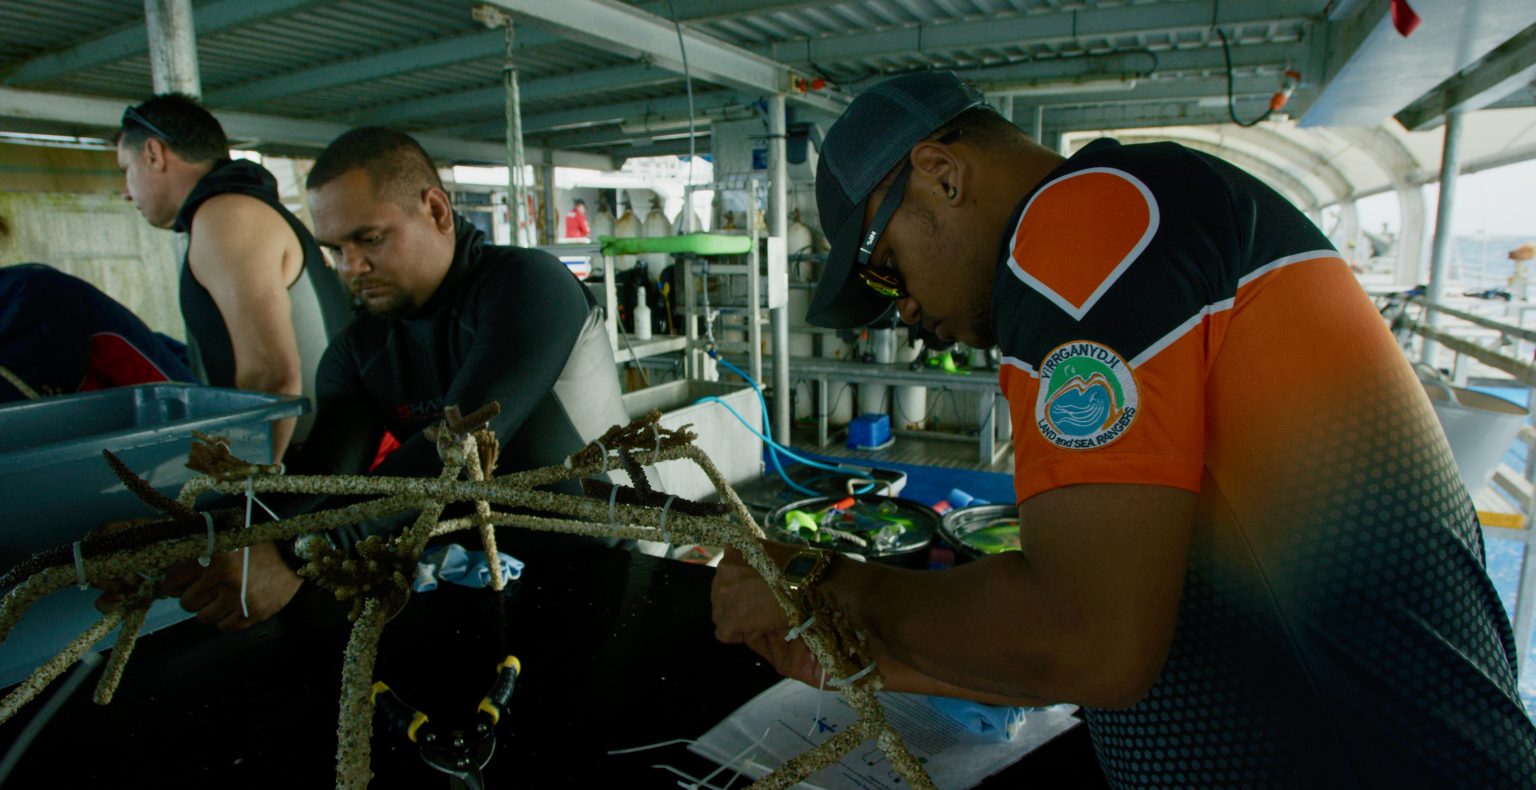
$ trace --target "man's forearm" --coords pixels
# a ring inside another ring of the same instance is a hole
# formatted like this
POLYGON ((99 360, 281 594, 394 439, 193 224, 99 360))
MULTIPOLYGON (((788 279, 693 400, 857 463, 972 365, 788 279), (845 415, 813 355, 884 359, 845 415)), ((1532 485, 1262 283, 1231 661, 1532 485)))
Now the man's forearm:
MULTIPOLYGON (((281 368, 271 369, 254 366, 240 365, 237 361, 236 384, 239 389, 288 395, 302 395, 302 379, 296 370, 288 371, 281 368)), ((296 429, 296 418, 288 418, 272 422, 273 461, 281 461, 296 429)))
POLYGON ((1040 705, 1063 701, 1081 701, 1081 674, 1074 659, 1071 636, 1039 600, 1031 600, 1027 563, 1019 556, 1004 556, 946 571, 907 571, 881 566, 847 562, 825 581, 824 594, 870 637, 888 684, 895 690, 963 697, 996 704, 1040 705))

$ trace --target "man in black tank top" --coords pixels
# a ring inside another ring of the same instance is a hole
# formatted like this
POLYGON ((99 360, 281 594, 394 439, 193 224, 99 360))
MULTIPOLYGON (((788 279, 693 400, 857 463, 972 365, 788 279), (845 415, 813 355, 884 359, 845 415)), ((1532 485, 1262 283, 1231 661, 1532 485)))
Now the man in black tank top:
MULTIPOLYGON (((218 121, 191 97, 167 93, 125 110, 117 142, 118 165, 125 175, 125 194, 153 226, 188 233, 188 247, 181 266, 180 300, 194 372, 209 385, 313 397, 314 374, 329 338, 350 319, 349 302, 308 230, 280 203, 275 178, 256 162, 229 159, 227 140, 218 121)), ((274 424, 274 458, 281 458, 289 444, 303 442, 311 420, 303 417, 274 424)))
MULTIPOLYGON (((487 244, 480 231, 454 211, 429 157, 411 137, 387 129, 363 128, 343 134, 320 155, 306 183, 318 241, 332 254, 341 277, 365 309, 329 346, 318 373, 316 423, 308 443, 288 467, 295 474, 360 474, 368 472, 386 430, 402 444, 376 467, 377 474, 432 477, 443 468, 434 443, 423 433, 452 404, 468 412, 494 401, 502 410, 489 424, 501 443, 497 475, 559 463, 613 425, 626 422, 616 367, 597 302, 555 257, 540 251, 487 244)), ((251 553, 248 620, 240 614, 238 572, 216 581, 207 574, 182 597, 182 605, 220 628, 241 628, 278 610, 296 593, 301 578, 273 552, 251 553)), ((500 548, 522 559, 594 545, 591 539, 518 530, 498 539, 500 548)), ((394 518, 335 530, 330 537, 345 549, 367 535, 395 531, 406 522, 394 518)), ((284 517, 329 505, 317 499, 269 498, 284 517)), ((562 485, 562 492, 581 493, 575 485, 562 485)))

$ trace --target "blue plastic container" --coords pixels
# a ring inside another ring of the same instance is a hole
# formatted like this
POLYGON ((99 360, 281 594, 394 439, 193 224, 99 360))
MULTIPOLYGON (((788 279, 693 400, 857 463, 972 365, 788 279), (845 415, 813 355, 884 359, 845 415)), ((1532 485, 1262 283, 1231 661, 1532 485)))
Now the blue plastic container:
POLYGON ((182 384, 151 384, 10 404, 0 408, 0 568, 7 568, 40 550, 79 539, 109 521, 156 516, 116 479, 102 456, 102 449, 110 450, 159 491, 174 497, 193 473, 185 467, 194 431, 226 437, 237 457, 263 462, 271 462, 271 421, 307 413, 309 406, 305 398, 182 384))
MULTIPOLYGON (((9 404, 0 408, 0 568, 6 569, 38 551, 77 540, 108 521, 156 516, 115 478, 100 452, 109 449, 158 490, 174 498, 193 473, 185 465, 194 432, 226 437, 238 457, 263 462, 271 462, 271 421, 305 414, 310 408, 305 398, 182 384, 151 384, 9 404)), ((99 591, 68 588, 49 596, 30 609, 0 648, 0 688, 19 680, 100 617, 92 605, 99 591)), ((150 630, 190 617, 174 600, 162 600, 152 608, 145 629, 150 630)), ((111 635, 96 648, 110 647, 111 635)))
POLYGON ((857 417, 849 423, 847 446, 851 449, 878 449, 890 443, 892 437, 889 414, 865 414, 857 417))

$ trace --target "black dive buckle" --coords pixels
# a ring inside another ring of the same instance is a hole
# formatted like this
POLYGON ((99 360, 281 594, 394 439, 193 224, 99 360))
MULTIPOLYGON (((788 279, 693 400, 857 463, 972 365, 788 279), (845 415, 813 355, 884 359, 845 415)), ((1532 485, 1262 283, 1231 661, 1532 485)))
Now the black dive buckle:
POLYGON ((450 790, 484 790, 483 770, 494 754, 496 745, 494 728, 510 702, 520 670, 520 663, 516 657, 508 655, 499 666, 497 678, 490 690, 476 708, 482 719, 469 729, 440 732, 430 724, 427 715, 404 703, 384 682, 374 682, 371 696, 390 730, 400 733, 417 746, 421 758, 428 766, 448 776, 450 790))

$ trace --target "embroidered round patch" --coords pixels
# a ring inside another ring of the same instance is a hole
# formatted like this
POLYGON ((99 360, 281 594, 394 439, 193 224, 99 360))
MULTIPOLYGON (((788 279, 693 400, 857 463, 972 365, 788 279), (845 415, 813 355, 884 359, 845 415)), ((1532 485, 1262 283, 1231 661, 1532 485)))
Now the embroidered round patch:
POLYGON ((1035 413, 1038 428, 1042 436, 1057 446, 1068 449, 1094 449, 1112 443, 1124 434, 1136 417, 1139 399, 1136 381, 1126 361, 1118 354, 1104 345, 1090 341, 1074 341, 1060 345, 1048 354, 1039 369, 1040 384, 1035 413))

